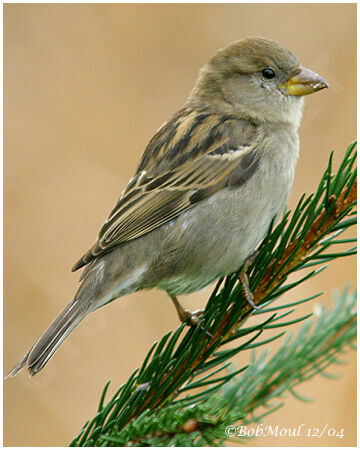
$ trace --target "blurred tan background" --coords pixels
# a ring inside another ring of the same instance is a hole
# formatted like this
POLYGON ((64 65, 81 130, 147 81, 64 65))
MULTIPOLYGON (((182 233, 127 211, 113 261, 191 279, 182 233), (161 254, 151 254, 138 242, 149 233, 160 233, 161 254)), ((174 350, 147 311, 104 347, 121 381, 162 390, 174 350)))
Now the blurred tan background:
MULTIPOLYGON (((184 103, 200 68, 219 47, 249 35, 260 35, 278 40, 296 53, 305 65, 325 77, 330 83, 330 89, 308 97, 301 129, 301 155, 289 206, 294 206, 300 194, 314 190, 327 162, 330 150, 335 149, 335 164, 339 162, 347 146, 356 136, 356 4, 329 4, 107 5, 5 4, 4 9, 4 89, 5 234, 4 371, 8 370, 39 336, 75 293, 79 273, 70 274, 71 266, 93 242, 99 229, 134 170, 147 142, 158 127, 184 103)), ((89 316, 66 342, 43 372, 30 380, 25 373, 4 382, 4 444, 8 446, 66 446, 80 430, 85 421, 94 415, 103 385, 111 378, 111 394, 142 361, 152 343, 179 324, 174 308, 163 292, 151 291, 126 297, 89 316)), ((329 372, 341 374, 341 379, 333 380, 318 377, 300 387, 300 393, 315 400, 310 404, 289 398, 283 408, 266 418, 266 424, 295 427, 302 423, 319 428, 327 424, 337 430, 344 429, 344 438, 263 438, 252 442, 256 446, 356 446, 356 371, 354 351, 346 355, 348 365, 332 367, 329 372)), ((348 280, 355 286, 355 258, 332 263, 321 275, 300 287, 284 300, 294 301, 321 291, 326 293, 317 301, 328 302, 334 288, 342 289, 348 280)), ((204 306, 209 293, 208 289, 182 299, 185 306, 194 310, 204 306)), ((314 302, 296 310, 297 316, 312 310, 314 302)), ((240 363, 247 363, 250 354, 243 354, 240 363)))

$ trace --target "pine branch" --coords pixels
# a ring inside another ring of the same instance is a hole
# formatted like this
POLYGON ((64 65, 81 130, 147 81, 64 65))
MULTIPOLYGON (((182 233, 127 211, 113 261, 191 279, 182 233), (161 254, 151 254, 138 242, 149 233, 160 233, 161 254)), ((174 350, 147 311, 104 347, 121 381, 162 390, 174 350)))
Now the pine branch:
MULTIPOLYGON (((226 383, 220 391, 203 402, 189 406, 186 401, 178 401, 156 411, 147 410, 137 418, 121 429, 115 426, 99 436, 96 442, 96 446, 194 446, 219 445, 230 436, 234 438, 240 426, 231 426, 240 420, 240 425, 247 425, 260 422, 263 418, 283 405, 284 394, 288 392, 303 400, 293 389, 301 383, 319 374, 331 378, 335 378, 325 372, 329 365, 337 362, 339 356, 354 339, 356 335, 356 295, 345 290, 332 309, 318 308, 315 319, 306 321, 295 337, 288 334, 281 347, 272 358, 268 358, 268 352, 264 352, 257 358, 254 351, 251 364, 242 375, 226 383), (226 435, 226 430, 233 432, 226 435)), ((91 438, 84 445, 92 445, 91 438)))
POLYGON ((315 306, 316 320, 305 322, 299 332, 297 338, 291 342, 292 335, 289 333, 282 347, 261 372, 258 377, 266 380, 253 397, 251 401, 243 410, 247 413, 252 412, 260 406, 266 404, 271 398, 280 396, 285 389, 289 389, 294 396, 294 387, 318 374, 330 377, 323 372, 329 365, 337 362, 339 353, 343 350, 344 346, 349 345, 356 336, 356 292, 350 293, 345 289, 341 297, 335 300, 335 307, 328 311, 323 307, 315 306), (313 324, 313 331, 309 331, 313 324))
MULTIPOLYGON (((301 198, 293 214, 287 213, 284 218, 276 227, 271 229, 259 248, 258 255, 248 271, 250 284, 256 304, 266 304, 265 308, 254 312, 244 297, 241 286, 238 282, 238 274, 231 275, 224 281, 219 281, 209 300, 203 315, 201 324, 195 329, 186 329, 182 324, 174 333, 168 332, 158 344, 154 344, 142 365, 119 390, 112 401, 103 407, 103 397, 97 416, 85 426, 79 437, 71 445, 97 445, 99 438, 114 428, 121 430, 136 420, 146 411, 159 412, 175 402, 179 395, 206 386, 205 390, 185 397, 186 403, 196 405, 206 401, 234 378, 236 373, 217 376, 228 364, 228 360, 240 352, 267 344, 281 336, 283 332, 272 338, 260 341, 259 337, 268 328, 283 328, 305 319, 309 316, 286 321, 281 321, 295 310, 291 310, 279 315, 284 306, 268 308, 270 304, 286 292, 319 273, 324 267, 313 269, 317 265, 356 253, 354 248, 327 253, 338 244, 350 244, 354 239, 342 241, 337 237, 356 223, 354 209, 356 202, 356 187, 355 144, 350 145, 336 174, 332 175, 332 156, 315 194, 301 198), (259 324, 244 328, 248 316, 269 313, 269 317, 259 324), (312 267, 300 280, 284 284, 291 274, 312 267), (224 345, 237 340, 237 346, 226 350, 220 349, 224 345)), ((285 306, 290 307, 317 297, 313 296, 285 306)))

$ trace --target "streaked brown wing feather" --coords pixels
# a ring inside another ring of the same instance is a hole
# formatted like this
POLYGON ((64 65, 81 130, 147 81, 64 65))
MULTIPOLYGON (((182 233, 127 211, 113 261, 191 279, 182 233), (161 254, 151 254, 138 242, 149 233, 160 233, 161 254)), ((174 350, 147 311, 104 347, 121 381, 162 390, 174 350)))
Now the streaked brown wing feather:
POLYGON ((196 202, 190 202, 191 195, 197 191, 213 185, 217 186, 223 181, 224 187, 229 176, 237 164, 238 159, 230 160, 221 162, 211 157, 205 157, 200 159, 195 166, 189 164, 186 170, 181 171, 173 176, 171 181, 167 180, 165 188, 162 184, 157 188, 150 191, 146 191, 146 185, 143 192, 134 203, 131 208, 120 208, 116 214, 104 226, 100 233, 99 238, 100 246, 104 248, 115 241, 118 243, 127 241, 137 238, 168 221, 176 217, 176 216, 190 207, 196 202), (186 179, 185 183, 178 179, 186 179))
POLYGON ((246 121, 236 121, 200 111, 196 115, 192 109, 189 113, 186 109, 181 111, 170 121, 161 128, 150 142, 145 152, 137 172, 125 189, 101 230, 97 241, 93 246, 72 268, 76 270, 94 259, 111 251, 114 247, 139 237, 170 221, 202 200, 227 185, 231 175, 239 164, 244 155, 251 153, 251 145, 255 132, 255 127, 246 121))

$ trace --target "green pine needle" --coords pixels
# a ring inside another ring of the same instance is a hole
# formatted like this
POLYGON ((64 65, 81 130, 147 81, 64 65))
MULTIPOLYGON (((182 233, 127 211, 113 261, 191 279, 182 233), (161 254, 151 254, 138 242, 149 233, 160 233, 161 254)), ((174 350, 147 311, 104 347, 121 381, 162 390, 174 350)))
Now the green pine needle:
POLYGON ((256 304, 265 306, 260 310, 254 311, 246 300, 236 273, 218 282, 210 298, 197 328, 189 328, 182 325, 174 332, 169 332, 150 349, 140 369, 135 371, 106 405, 105 398, 109 383, 105 386, 95 418, 86 424, 80 434, 72 441, 71 446, 194 446, 219 445, 227 439, 223 428, 241 419, 245 424, 264 416, 264 409, 271 411, 280 407, 279 397, 288 391, 299 398, 296 386, 317 374, 325 374, 325 370, 330 364, 339 363, 338 354, 353 341, 355 333, 355 295, 346 290, 335 301, 333 310, 315 309, 315 319, 310 320, 308 315, 290 320, 281 320, 295 311, 291 307, 315 299, 319 294, 284 305, 268 307, 282 295, 315 276, 325 268, 323 263, 354 254, 357 248, 346 247, 356 241, 352 238, 338 239, 339 235, 355 225, 356 186, 355 147, 354 143, 349 146, 337 173, 332 175, 332 154, 315 194, 302 196, 292 215, 289 210, 278 225, 271 227, 247 273, 256 304), (240 352, 268 344, 284 335, 288 327, 301 321, 303 325, 295 339, 286 335, 281 349, 269 360, 266 351, 257 357, 253 356, 250 365, 231 371, 230 360, 240 352), (244 327, 249 316, 271 313, 264 321, 256 325, 244 327), (288 280, 289 275, 304 269, 304 275, 297 281, 288 280), (266 337, 266 329, 283 328, 275 337, 266 337), (232 347, 220 348, 231 342, 232 347))

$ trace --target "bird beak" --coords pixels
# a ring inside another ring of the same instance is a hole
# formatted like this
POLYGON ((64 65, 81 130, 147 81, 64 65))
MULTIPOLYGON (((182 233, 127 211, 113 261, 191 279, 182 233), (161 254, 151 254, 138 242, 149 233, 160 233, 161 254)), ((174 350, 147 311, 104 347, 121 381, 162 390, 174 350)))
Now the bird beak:
POLYGON ((286 82, 279 86, 279 88, 284 94, 288 95, 297 96, 301 96, 311 94, 324 88, 328 88, 329 84, 321 76, 314 72, 302 66, 297 69, 294 72, 291 76, 286 82))

